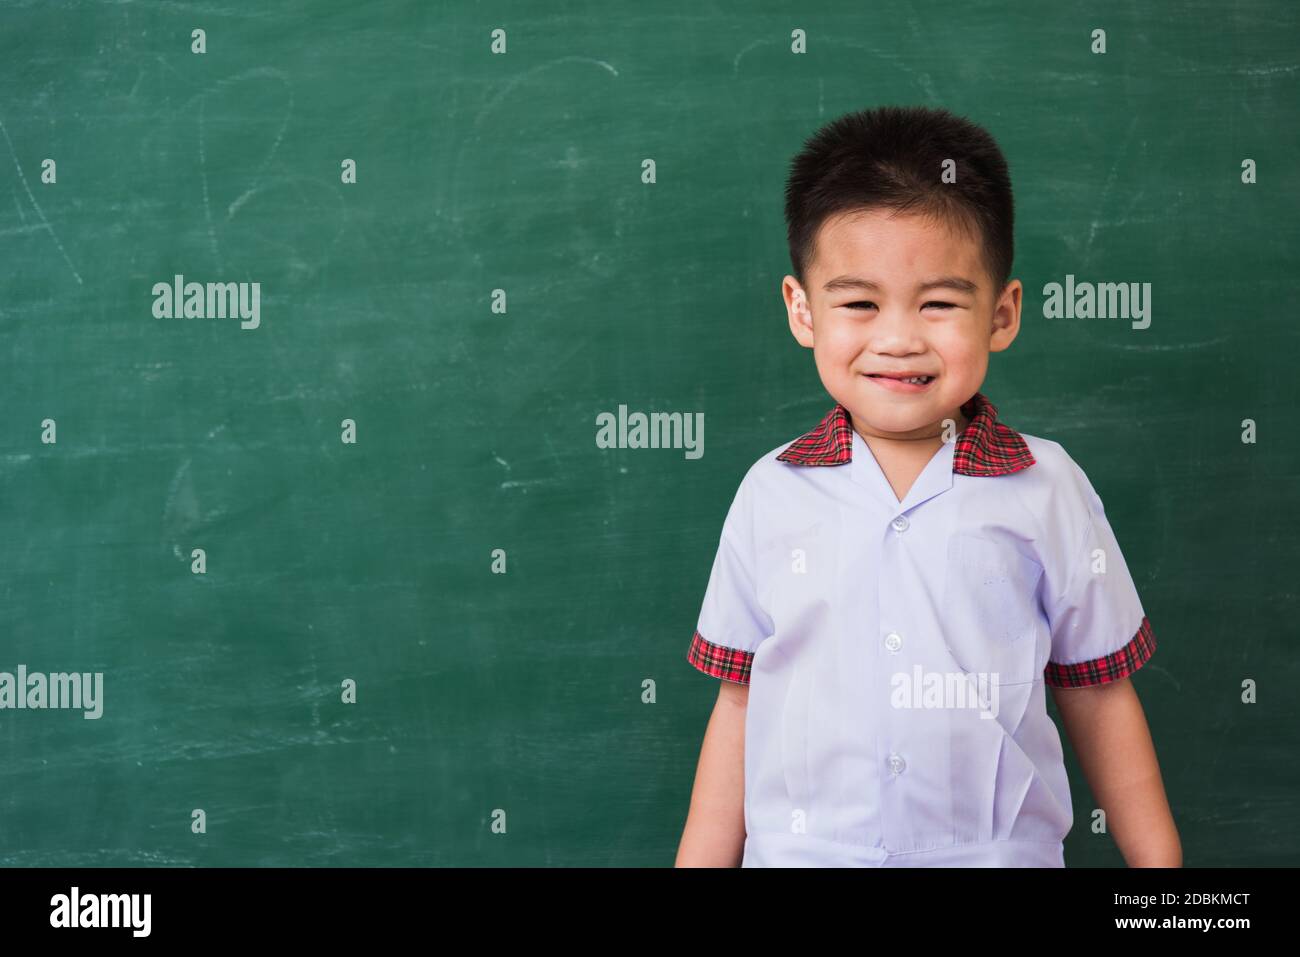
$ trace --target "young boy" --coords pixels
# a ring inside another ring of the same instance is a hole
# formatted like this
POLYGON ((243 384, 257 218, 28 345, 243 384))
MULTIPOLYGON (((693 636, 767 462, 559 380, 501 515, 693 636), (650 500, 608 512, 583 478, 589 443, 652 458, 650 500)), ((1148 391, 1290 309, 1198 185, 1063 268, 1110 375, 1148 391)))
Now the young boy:
POLYGON ((782 283, 790 328, 799 345, 812 349, 818 375, 836 404, 813 429, 758 459, 742 480, 726 517, 688 661, 723 682, 704 739, 677 866, 1063 866, 1063 840, 1074 820, 1059 733, 1045 711, 1049 686, 1110 833, 1130 866, 1181 866, 1181 851, 1144 715, 1129 678, 1154 652, 1155 638, 1100 500, 1085 474, 1057 442, 1013 430, 981 392, 990 353, 1008 349, 1019 331, 1022 286, 1009 278, 1013 256, 1013 199, 1005 159, 987 131, 943 110, 884 108, 847 115, 817 132, 794 161, 785 196, 793 274, 782 283))

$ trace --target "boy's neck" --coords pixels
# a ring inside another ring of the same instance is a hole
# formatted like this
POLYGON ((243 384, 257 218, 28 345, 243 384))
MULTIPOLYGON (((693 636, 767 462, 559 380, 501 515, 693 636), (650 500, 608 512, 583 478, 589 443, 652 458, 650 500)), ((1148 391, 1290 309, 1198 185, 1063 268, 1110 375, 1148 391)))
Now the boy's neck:
POLYGON ((958 409, 955 414, 933 424, 925 433, 903 437, 874 435, 863 431, 851 415, 851 426, 869 447, 878 458, 881 454, 905 457, 912 453, 929 457, 944 444, 944 422, 950 418, 956 423, 953 437, 954 441, 969 425, 971 420, 958 409))

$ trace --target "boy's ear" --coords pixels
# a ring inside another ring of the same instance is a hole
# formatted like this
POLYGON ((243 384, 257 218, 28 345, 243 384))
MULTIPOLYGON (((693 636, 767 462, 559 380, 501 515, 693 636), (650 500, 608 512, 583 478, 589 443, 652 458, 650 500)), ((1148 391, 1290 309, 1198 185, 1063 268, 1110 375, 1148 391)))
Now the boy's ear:
POLYGON ((991 352, 998 352, 1007 349, 1019 334, 1022 298, 1022 286, 1019 280, 1011 279, 1001 292, 994 306, 992 327, 989 347, 991 352))
POLYGON ((783 279, 782 292, 787 309, 789 324, 792 334, 803 347, 812 348, 814 342, 812 316, 805 291, 794 277, 788 275, 783 279))

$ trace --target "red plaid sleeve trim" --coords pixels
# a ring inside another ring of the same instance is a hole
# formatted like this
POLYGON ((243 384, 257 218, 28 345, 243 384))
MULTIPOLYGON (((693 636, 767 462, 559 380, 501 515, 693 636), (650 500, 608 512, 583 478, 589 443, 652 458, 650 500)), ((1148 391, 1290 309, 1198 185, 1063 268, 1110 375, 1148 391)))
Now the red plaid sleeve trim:
POLYGON ((749 684, 751 667, 754 653, 741 649, 729 648, 709 642, 696 630, 689 648, 687 658, 688 662, 708 675, 743 684, 749 684))
POLYGON ((1102 684, 1121 679, 1133 673, 1152 657, 1157 642, 1148 619, 1145 615, 1137 632, 1125 646, 1110 654, 1093 660, 1069 664, 1062 664, 1049 661, 1044 673, 1044 681, 1048 686, 1068 688, 1083 687, 1102 684))

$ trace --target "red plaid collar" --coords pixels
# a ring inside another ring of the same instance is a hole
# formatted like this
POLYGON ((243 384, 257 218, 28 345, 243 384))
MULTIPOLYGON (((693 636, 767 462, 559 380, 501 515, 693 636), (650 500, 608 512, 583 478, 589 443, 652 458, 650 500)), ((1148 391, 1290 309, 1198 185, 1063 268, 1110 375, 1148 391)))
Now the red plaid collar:
MULTIPOLYGON (((1035 464, 1035 460, 1022 436, 1012 428, 997 421, 997 408, 981 393, 977 393, 961 407, 961 413, 971 421, 957 437, 952 470, 962 475, 989 476, 1012 474, 1035 464)), ((853 433, 850 412, 838 402, 823 418, 817 427, 795 440, 778 456, 778 460, 803 465, 841 465, 851 461, 853 433)))

